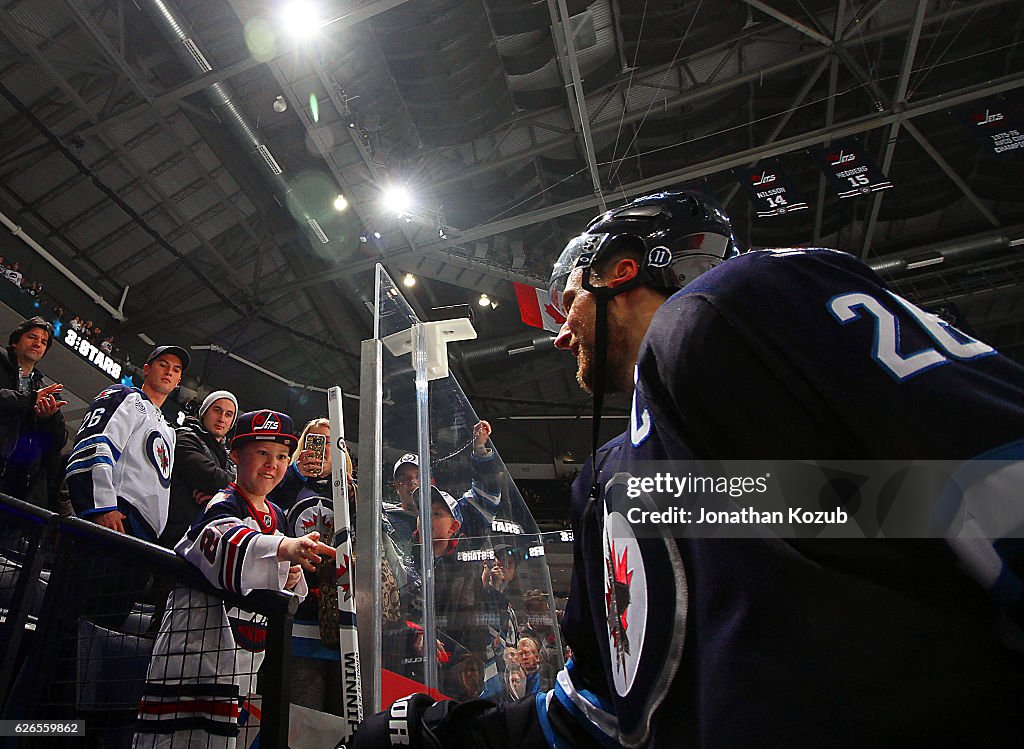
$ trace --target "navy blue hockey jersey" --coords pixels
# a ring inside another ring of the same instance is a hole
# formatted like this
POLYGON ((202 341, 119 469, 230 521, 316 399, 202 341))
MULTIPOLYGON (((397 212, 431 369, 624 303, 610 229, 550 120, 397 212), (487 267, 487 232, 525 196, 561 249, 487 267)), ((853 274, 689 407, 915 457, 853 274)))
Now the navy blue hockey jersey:
POLYGON ((548 701, 557 699, 598 743, 608 746, 842 746, 981 743, 1021 736, 1024 662, 998 635, 1001 621, 1020 613, 1019 559, 994 554, 989 583, 1017 580, 1018 599, 995 604, 955 550, 941 540, 877 540, 636 538, 616 508, 621 481, 645 461, 688 459, 966 459, 991 456, 1014 459, 1024 456, 1024 369, 888 291, 872 271, 845 253, 828 250, 776 250, 748 253, 709 271, 667 301, 655 316, 640 350, 630 429, 598 451, 600 499, 589 500, 590 463, 575 483, 571 518, 576 540, 574 578, 562 629, 575 657, 552 692, 536 701, 543 725, 548 701))

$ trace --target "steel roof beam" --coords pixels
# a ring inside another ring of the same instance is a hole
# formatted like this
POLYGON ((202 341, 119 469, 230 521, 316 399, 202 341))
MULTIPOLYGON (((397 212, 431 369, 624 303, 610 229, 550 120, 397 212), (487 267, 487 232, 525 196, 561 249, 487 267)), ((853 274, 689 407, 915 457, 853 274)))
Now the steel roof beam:
MULTIPOLYGON (((829 75, 825 122, 826 128, 830 128, 834 125, 839 66, 839 55, 834 55, 831 60, 829 75)), ((818 194, 815 206, 815 217, 813 235, 813 241, 816 245, 821 242, 821 236, 824 213, 825 198, 827 182, 825 174, 821 172, 818 177, 818 194)), ((839 38, 841 34, 840 29, 845 17, 846 0, 839 0, 837 7, 835 21, 835 37, 839 38)), ((827 148, 831 143, 831 139, 826 139, 824 144, 827 148)))
POLYGON ((568 104, 574 127, 577 131, 579 145, 587 163, 595 197, 602 213, 607 209, 595 154, 585 94, 583 90, 581 74, 566 0, 548 0, 547 4, 552 24, 551 28, 563 81, 567 82, 566 91, 568 104))
MULTIPOLYGON (((660 111, 668 111, 730 90, 735 87, 814 63, 832 54, 845 52, 844 43, 828 47, 822 46, 812 51, 790 57, 778 63, 750 70, 727 79, 691 86, 657 103, 660 111)), ((541 155, 573 143, 577 135, 569 134, 507 155, 490 162, 468 165, 456 175, 432 184, 436 188, 495 171, 507 166, 519 164, 536 155, 541 155)), ((942 15, 947 23, 988 8, 1004 5, 1013 0, 979 0, 953 9, 942 15)), ((913 28, 913 22, 907 21, 864 34, 856 40, 858 45, 909 33, 913 28)), ((595 134, 614 130, 621 124, 617 117, 591 124, 591 131, 595 134)), ((643 109, 626 113, 622 119, 622 124, 631 124, 643 120, 646 114, 643 109)), ((645 78, 657 80, 658 73, 666 68, 660 66, 646 71, 640 81, 635 81, 633 85, 641 85, 645 78)), ((546 110, 532 117, 519 120, 520 125, 527 126, 531 119, 549 117, 552 110, 546 110)), ((730 47, 724 43, 721 49, 713 54, 725 54, 730 47)), ((605 95, 606 88, 591 93, 592 97, 605 95)), ((938 18, 925 20, 925 26, 940 22, 938 18)), ((429 157, 436 149, 419 156, 429 157)), ((618 87, 622 82, 618 81, 609 85, 618 87)), ((700 57, 706 58, 710 53, 701 53, 700 57)), ((846 61, 853 59, 846 55, 846 61)))
POLYGON ((742 0, 748 5, 758 10, 792 28, 822 45, 826 47, 831 47, 834 41, 814 30, 799 21, 776 9, 761 0, 742 0))
MULTIPOLYGON (((891 109, 898 111, 906 107, 906 94, 929 0, 918 0, 912 30, 905 50, 895 93, 891 101, 886 104, 891 109)), ((867 260, 885 191, 879 191, 874 194, 868 220, 865 226, 860 256, 862 260, 867 260)), ((889 175, 901 124, 901 119, 896 119, 889 126, 881 167, 882 174, 889 175)))
MULTIPOLYGON (((822 128, 781 140, 767 147, 762 146, 675 170, 624 186, 623 195, 627 197, 679 183, 693 180, 740 166, 754 158, 768 158, 818 145, 829 139, 838 139, 859 134, 900 121, 940 111, 987 96, 1024 87, 1024 73, 1017 73, 936 96, 908 106, 901 111, 887 111, 849 120, 829 128, 822 128)), ((420 252, 432 252, 555 218, 594 208, 597 200, 592 197, 584 197, 465 230, 459 238, 421 245, 420 252)), ((357 272, 373 266, 362 261, 347 268, 345 272, 357 272)), ((331 278, 333 274, 329 273, 307 283, 320 283, 331 278)), ((392 262, 400 256, 394 252, 387 259, 392 262)))

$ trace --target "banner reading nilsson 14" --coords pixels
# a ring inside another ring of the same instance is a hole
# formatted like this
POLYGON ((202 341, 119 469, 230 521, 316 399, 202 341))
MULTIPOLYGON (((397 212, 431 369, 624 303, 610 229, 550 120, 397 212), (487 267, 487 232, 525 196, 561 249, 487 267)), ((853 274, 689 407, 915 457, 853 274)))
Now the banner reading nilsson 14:
POLYGON ((734 170, 734 174, 748 194, 758 217, 770 217, 807 209, 808 205, 797 192, 778 164, 775 160, 767 160, 752 168, 734 170))

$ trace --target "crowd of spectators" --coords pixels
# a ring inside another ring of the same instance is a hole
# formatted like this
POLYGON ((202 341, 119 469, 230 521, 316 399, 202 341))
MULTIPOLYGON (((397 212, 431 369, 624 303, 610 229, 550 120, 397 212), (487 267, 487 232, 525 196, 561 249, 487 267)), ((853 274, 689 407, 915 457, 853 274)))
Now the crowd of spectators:
MULTIPOLYGON (((95 397, 83 419, 83 427, 69 444, 59 382, 46 383, 35 367, 52 346, 55 330, 51 318, 64 323, 109 355, 115 354, 114 339, 91 320, 75 315, 65 320, 62 306, 50 303, 51 316, 32 316, 11 332, 0 376, 0 491, 90 520, 111 530, 174 548, 185 543, 190 527, 207 512, 211 499, 231 490, 237 471, 229 437, 239 409, 236 395, 222 390, 183 402, 187 418, 177 429, 165 419, 160 406, 178 388, 190 355, 179 346, 158 346, 144 362, 141 388, 114 382, 95 397)), ((515 569, 528 556, 526 546, 498 544, 481 534, 498 508, 501 492, 469 491, 458 501, 434 488, 439 510, 433 532, 439 640, 446 689, 461 698, 484 696, 500 700, 547 689, 560 665, 546 593, 519 590, 515 569)), ((382 584, 395 608, 393 620, 402 630, 403 648, 395 668, 416 679, 424 656, 422 613, 413 602, 420 594, 416 531, 397 532, 385 519, 386 543, 382 584)), ((326 418, 307 424, 274 496, 288 516, 289 536, 299 538, 308 526, 303 510, 330 497, 330 431, 326 418), (304 443, 307 435, 321 434, 328 445, 318 454, 304 443)), ((330 586, 310 575, 312 627, 327 609, 335 610, 333 561, 328 559, 330 586)), ((8 268, 0 257, 0 267, 6 279, 34 298, 37 310, 46 305, 41 282, 27 284, 16 262, 8 268)), ((111 597, 111 606, 126 608, 103 613, 103 627, 129 612, 136 579, 126 580, 124 595, 111 597)), ((309 706, 337 713, 342 708, 325 687, 310 691, 309 706)), ((483 421, 475 427, 474 458, 486 461, 493 451, 486 446, 491 429, 483 421)), ((396 486, 409 469, 419 467, 404 457, 396 467, 396 486)), ((399 510, 413 516, 418 501, 403 502, 399 510)), ((319 667, 301 671, 310 677, 333 672, 319 667)), ((410 496, 419 483, 413 478, 403 484, 410 496)), ((251 471, 255 482, 265 478, 254 462, 251 471)), ((253 434, 266 427, 252 424, 253 414, 247 414, 253 434)), ((154 625, 163 617, 162 603, 157 606, 154 625)), ((532 488, 525 493, 531 501, 540 496, 532 488)))
POLYGON ((43 284, 39 281, 28 282, 16 261, 8 265, 0 255, 0 274, 24 294, 32 298, 34 307, 43 316, 48 316, 53 320, 65 323, 107 355, 122 360, 127 358, 126 353, 117 347, 114 336, 104 332, 99 325, 76 314, 68 320, 64 308, 61 303, 45 294, 43 284))
POLYGON ((94 325, 92 320, 86 320, 76 315, 67 323, 70 327, 96 346, 105 353, 113 356, 115 352, 114 335, 105 335, 102 330, 98 325, 94 325))

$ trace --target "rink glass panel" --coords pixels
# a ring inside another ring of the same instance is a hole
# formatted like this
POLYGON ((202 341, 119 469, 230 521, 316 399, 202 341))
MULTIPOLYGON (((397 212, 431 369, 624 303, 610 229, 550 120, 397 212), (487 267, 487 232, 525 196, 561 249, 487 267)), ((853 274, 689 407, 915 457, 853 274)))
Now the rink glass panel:
MULTIPOLYGON (((486 696, 499 701, 527 690, 515 675, 509 688, 513 657, 524 635, 538 640, 537 657, 528 654, 532 688, 546 688, 563 661, 544 546, 539 529, 493 443, 502 443, 501 422, 495 423, 487 457, 472 458, 473 426, 488 415, 475 413, 454 374, 431 380, 417 392, 415 365, 417 355, 426 356, 420 320, 385 271, 378 266, 375 332, 381 340, 380 391, 383 397, 378 418, 361 424, 360 440, 377 440, 380 476, 374 501, 380 503, 383 526, 381 555, 383 560, 381 607, 373 613, 373 626, 381 627, 381 658, 363 656, 366 661, 383 665, 381 706, 417 688, 406 679, 458 700, 486 696), (436 486, 458 501, 462 524, 450 542, 426 547, 436 556, 424 575, 423 546, 418 540, 419 513, 401 501, 394 474, 395 462, 408 453, 417 455, 422 482, 428 473, 436 486), (435 647, 424 647, 433 630, 435 647)), ((359 615, 360 627, 369 618, 359 615)), ((360 466, 363 476, 371 467, 360 466)))

